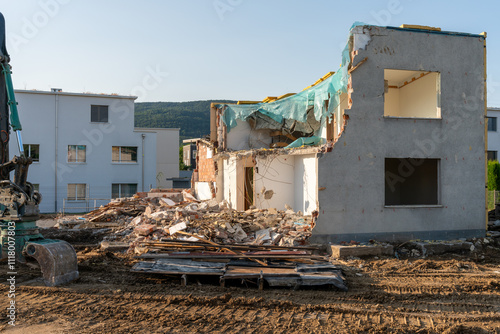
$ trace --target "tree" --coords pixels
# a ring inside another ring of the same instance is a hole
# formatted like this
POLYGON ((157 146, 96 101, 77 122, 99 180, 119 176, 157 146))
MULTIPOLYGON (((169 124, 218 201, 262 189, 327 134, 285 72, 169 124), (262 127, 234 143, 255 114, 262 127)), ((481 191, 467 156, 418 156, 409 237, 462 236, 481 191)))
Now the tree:
POLYGON ((490 161, 492 160, 488 161, 488 179, 487 183, 488 187, 488 190, 500 190, 500 163, 496 160, 490 161))

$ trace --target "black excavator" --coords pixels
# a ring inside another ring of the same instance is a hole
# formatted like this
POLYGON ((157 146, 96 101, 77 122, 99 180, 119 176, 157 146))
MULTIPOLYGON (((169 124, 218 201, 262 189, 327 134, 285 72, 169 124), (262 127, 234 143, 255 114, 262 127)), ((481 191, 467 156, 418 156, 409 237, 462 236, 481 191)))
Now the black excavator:
POLYGON ((7 262, 7 274, 16 273, 16 263, 26 263, 27 259, 34 258, 40 266, 45 284, 49 286, 54 286, 66 283, 79 278, 76 251, 69 243, 59 240, 45 239, 39 232, 36 222, 39 218, 39 207, 42 197, 27 180, 28 169, 33 160, 25 155, 21 135, 22 129, 18 113, 11 76, 10 58, 6 48, 5 20, 0 12, 0 246, 0 259, 7 262), (19 156, 14 156, 11 160, 9 154, 9 144, 11 129, 16 134, 19 151, 19 156))

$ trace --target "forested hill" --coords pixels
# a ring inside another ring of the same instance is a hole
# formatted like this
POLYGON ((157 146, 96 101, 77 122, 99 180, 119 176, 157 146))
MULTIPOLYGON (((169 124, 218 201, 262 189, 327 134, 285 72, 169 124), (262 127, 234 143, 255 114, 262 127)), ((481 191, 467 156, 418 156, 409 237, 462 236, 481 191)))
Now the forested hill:
POLYGON ((186 139, 203 137, 210 134, 210 103, 215 102, 236 103, 236 101, 224 100, 207 100, 203 101, 175 102, 144 102, 135 104, 135 127, 166 128, 180 128, 180 140, 186 139))

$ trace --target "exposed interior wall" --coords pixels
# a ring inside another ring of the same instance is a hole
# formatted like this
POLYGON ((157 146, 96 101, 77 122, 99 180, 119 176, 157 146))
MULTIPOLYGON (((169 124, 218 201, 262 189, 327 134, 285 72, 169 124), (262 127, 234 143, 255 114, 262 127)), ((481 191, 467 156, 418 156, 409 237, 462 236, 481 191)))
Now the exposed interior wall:
POLYGON ((212 198, 211 182, 195 182, 195 190, 197 199, 202 200, 207 200, 212 198))
POLYGON ((384 116, 403 117, 436 118, 441 117, 439 102, 439 82, 440 78, 439 73, 435 72, 415 71, 384 69, 384 78, 387 82, 388 86, 384 95, 384 116))
POLYGON ((236 172, 237 168, 236 159, 232 157, 233 158, 225 159, 223 161, 223 181, 224 187, 223 191, 224 195, 224 199, 230 204, 233 209, 237 209, 237 174, 236 172))
POLYGON ((197 163, 198 177, 198 181, 203 182, 215 182, 215 166, 213 156, 214 152, 213 148, 201 141, 198 141, 197 146, 197 163))
POLYGON ((224 198, 230 203, 232 208, 236 210, 245 210, 245 191, 247 190, 252 192, 251 196, 255 199, 255 189, 246 189, 245 184, 245 167, 254 167, 253 159, 252 156, 247 156, 241 157, 233 156, 225 160, 223 164, 224 172, 224 179, 223 183, 224 189, 224 198))
POLYGON ((271 143, 271 138, 268 130, 253 130, 247 121, 237 120, 237 126, 232 129, 227 135, 227 139, 226 143, 228 149, 233 150, 244 150, 260 148, 268 148, 271 143))
POLYGON ((317 209, 317 194, 318 190, 317 175, 317 159, 316 154, 311 154, 309 155, 298 155, 294 157, 295 162, 294 171, 294 203, 293 207, 295 211, 301 211, 305 214, 308 215, 317 209))
POLYGON ((295 188, 294 184, 295 176, 295 156, 289 155, 278 156, 256 157, 256 169, 254 182, 255 190, 255 205, 259 208, 275 208, 279 210, 283 210, 286 203, 293 208, 295 203, 295 198, 294 194, 295 188))

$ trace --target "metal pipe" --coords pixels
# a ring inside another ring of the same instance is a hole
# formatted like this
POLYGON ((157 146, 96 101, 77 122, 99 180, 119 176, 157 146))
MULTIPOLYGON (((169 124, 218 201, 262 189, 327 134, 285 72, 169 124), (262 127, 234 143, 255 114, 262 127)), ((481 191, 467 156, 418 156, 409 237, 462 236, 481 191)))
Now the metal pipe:
POLYGON ((144 192, 144 168, 145 162, 144 164, 145 156, 144 152, 145 144, 145 139, 146 135, 145 134, 141 134, 142 140, 142 152, 141 150, 142 156, 142 172, 141 191, 144 192))

